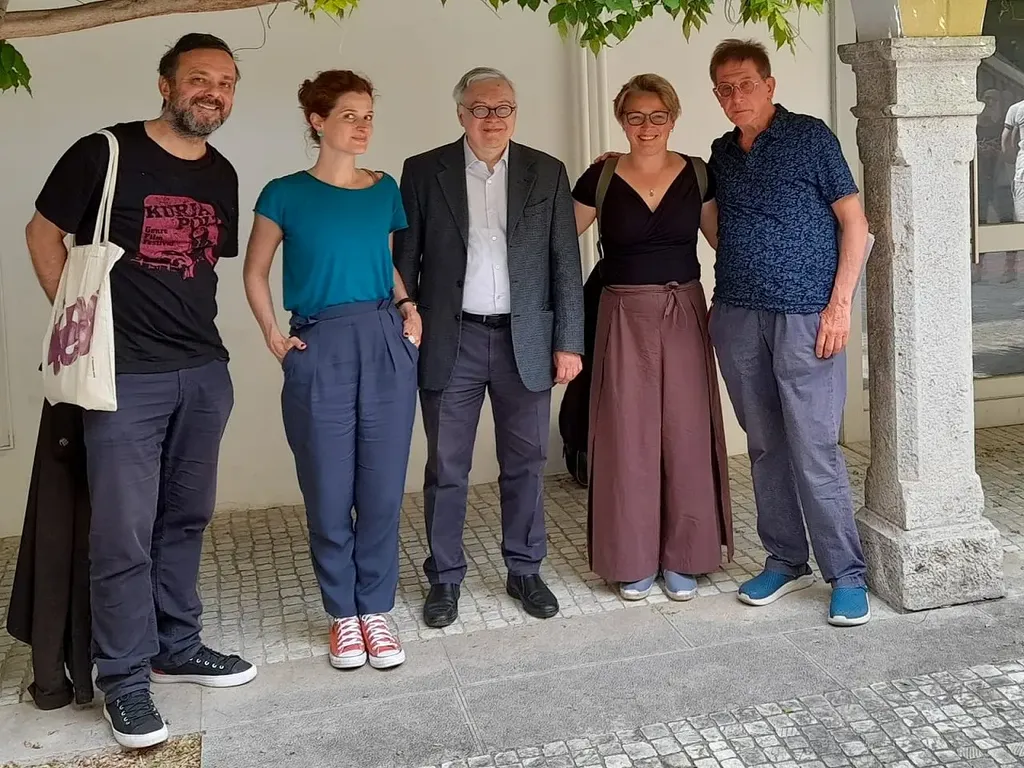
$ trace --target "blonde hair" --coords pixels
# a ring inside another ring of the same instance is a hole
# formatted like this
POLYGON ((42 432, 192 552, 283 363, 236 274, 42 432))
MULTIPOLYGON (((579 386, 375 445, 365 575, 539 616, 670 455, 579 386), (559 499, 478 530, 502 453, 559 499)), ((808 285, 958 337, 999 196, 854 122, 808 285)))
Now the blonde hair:
POLYGON ((649 93, 658 96, 673 119, 677 119, 681 113, 681 104, 676 91, 669 81, 660 75, 648 73, 634 76, 621 88, 613 103, 615 118, 620 122, 624 119, 628 97, 634 94, 649 93))

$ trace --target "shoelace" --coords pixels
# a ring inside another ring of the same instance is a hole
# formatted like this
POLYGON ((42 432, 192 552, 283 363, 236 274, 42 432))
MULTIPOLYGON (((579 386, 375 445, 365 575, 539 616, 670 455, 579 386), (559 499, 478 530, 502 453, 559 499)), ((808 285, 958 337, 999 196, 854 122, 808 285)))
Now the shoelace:
POLYGON ((140 691, 116 699, 115 704, 126 724, 130 724, 133 720, 137 721, 150 717, 156 717, 158 713, 148 692, 140 691))
POLYGON ((350 646, 362 646, 364 641, 359 620, 354 617, 349 618, 336 618, 333 623, 337 630, 338 642, 339 650, 344 649, 350 646))
POLYGON ((236 655, 226 655, 213 650, 203 645, 192 660, 197 665, 222 671, 231 667, 240 657, 236 655))
POLYGON ((360 617, 367 643, 374 652, 399 648, 398 640, 392 632, 384 616, 379 614, 360 617))

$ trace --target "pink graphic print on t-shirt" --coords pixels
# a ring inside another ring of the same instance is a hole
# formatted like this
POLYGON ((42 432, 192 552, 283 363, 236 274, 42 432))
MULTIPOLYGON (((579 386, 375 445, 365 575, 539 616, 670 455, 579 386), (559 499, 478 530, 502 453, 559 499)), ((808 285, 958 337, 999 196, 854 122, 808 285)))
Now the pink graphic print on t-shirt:
POLYGON ((184 196, 162 195, 148 195, 144 201, 144 216, 139 250, 134 262, 149 269, 163 269, 180 273, 183 279, 192 279, 199 261, 206 261, 212 268, 218 262, 214 251, 220 240, 222 222, 217 216, 213 206, 184 196))

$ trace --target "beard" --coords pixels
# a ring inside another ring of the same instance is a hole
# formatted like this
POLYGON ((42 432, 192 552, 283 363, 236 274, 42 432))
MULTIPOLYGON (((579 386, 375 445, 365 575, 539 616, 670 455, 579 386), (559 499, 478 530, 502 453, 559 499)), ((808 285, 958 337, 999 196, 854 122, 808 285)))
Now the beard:
POLYGON ((185 138, 206 138, 219 128, 227 118, 228 114, 222 101, 208 96, 199 96, 189 100, 178 97, 176 93, 172 92, 166 111, 171 126, 176 133, 185 138), (200 105, 208 105, 217 108, 211 111, 200 105))

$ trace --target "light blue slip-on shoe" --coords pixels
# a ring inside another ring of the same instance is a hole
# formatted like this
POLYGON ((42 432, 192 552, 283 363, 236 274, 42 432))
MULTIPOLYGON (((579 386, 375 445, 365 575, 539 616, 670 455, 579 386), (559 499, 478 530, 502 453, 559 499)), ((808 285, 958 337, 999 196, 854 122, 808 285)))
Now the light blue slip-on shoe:
POLYGON ((654 586, 656 574, 648 578, 632 583, 620 583, 619 590, 620 595, 623 599, 633 601, 642 600, 649 596, 654 586))
POLYGON ((696 596, 698 591, 696 579, 692 576, 678 573, 673 571, 665 570, 663 573, 666 594, 671 599, 675 601, 686 601, 691 599, 696 596))
POLYGON ((835 626, 857 626, 865 624, 870 620, 870 606, 866 587, 838 587, 833 589, 831 598, 828 622, 835 626))
POLYGON ((796 576, 789 575, 773 571, 765 570, 760 574, 741 585, 737 594, 739 600, 752 606, 762 606, 770 604, 789 593, 809 587, 814 583, 815 577, 811 574, 796 576))

